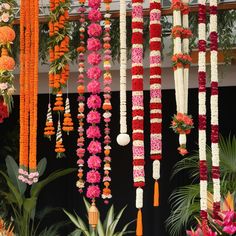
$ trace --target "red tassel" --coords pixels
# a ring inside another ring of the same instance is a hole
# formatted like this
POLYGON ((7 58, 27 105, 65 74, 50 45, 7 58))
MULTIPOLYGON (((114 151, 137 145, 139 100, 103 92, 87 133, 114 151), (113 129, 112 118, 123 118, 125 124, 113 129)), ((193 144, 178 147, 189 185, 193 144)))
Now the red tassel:
POLYGON ((137 219, 136 234, 136 236, 143 236, 143 232, 142 217, 142 213, 141 209, 138 210, 137 219))
POLYGON ((157 180, 156 179, 154 186, 154 200, 153 205, 154 207, 158 207, 159 205, 159 184, 157 180))

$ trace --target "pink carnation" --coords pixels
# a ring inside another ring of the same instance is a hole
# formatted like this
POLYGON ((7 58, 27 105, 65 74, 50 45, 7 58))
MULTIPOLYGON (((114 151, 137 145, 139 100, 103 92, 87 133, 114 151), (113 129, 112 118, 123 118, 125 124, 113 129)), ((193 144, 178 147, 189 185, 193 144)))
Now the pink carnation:
POLYGON ((88 163, 88 167, 92 169, 97 169, 101 167, 101 160, 99 156, 93 155, 94 156, 90 156, 87 162, 88 163))
POLYGON ((96 52, 93 52, 89 54, 88 57, 88 63, 92 65, 98 65, 101 61, 101 55, 100 54, 96 52))
POLYGON ((89 183, 95 184, 93 183, 99 183, 101 178, 101 177, 99 172, 94 170, 92 170, 87 173, 87 177, 86 181, 89 183))
POLYGON ((101 89, 100 87, 100 83, 96 80, 92 80, 94 81, 89 82, 87 86, 88 93, 89 92, 94 94, 99 93, 100 93, 101 89))
POLYGON ((107 85, 104 89, 105 94, 106 93, 110 93, 111 92, 111 88, 108 86, 107 85))
POLYGON ((101 137, 101 133, 99 127, 97 126, 91 126, 86 130, 87 138, 91 138, 94 139, 92 138, 97 138, 97 139, 101 137))
POLYGON ((100 195, 100 190, 99 186, 95 185, 92 185, 87 188, 87 192, 86 194, 87 198, 93 199, 94 198, 98 198, 100 195))
POLYGON ((87 49, 91 51, 96 51, 100 50, 102 46, 100 40, 95 38, 89 38, 87 41, 87 49))
POLYGON ((101 107, 101 98, 97 95, 90 95, 90 96, 87 101, 87 105, 89 109, 96 109, 101 107))
POLYGON ((87 74, 87 75, 89 79, 93 79, 97 80, 101 77, 102 73, 102 70, 98 67, 92 67, 88 69, 87 74))
POLYGON ((99 8, 101 3, 101 0, 89 0, 88 2, 88 6, 92 8, 99 8))
POLYGON ((89 12, 88 17, 90 21, 97 22, 101 20, 102 18, 101 12, 97 9, 91 9, 89 12))
POLYGON ((88 150, 90 154, 94 154, 101 153, 102 148, 101 147, 101 143, 98 141, 91 141, 87 149, 88 150))
POLYGON ((96 111, 90 111, 87 116, 87 122, 91 124, 95 124, 100 123, 101 117, 100 113, 96 111))
POLYGON ((102 31, 102 29, 100 25, 96 23, 93 23, 89 25, 88 28, 88 33, 90 37, 99 37, 101 35, 102 31))

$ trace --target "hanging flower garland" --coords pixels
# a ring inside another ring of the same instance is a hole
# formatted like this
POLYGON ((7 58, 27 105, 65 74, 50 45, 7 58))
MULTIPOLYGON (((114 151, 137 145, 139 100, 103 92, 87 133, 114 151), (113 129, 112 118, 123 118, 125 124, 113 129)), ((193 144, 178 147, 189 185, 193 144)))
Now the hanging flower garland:
POLYGON ((44 131, 44 136, 48 138, 50 141, 52 137, 54 134, 55 136, 55 129, 53 124, 52 111, 50 102, 49 101, 47 114, 46 121, 44 131))
POLYGON ((161 5, 160 0, 151 0, 150 3, 150 127, 151 131, 150 133, 151 147, 150 156, 153 161, 153 177, 155 181, 154 190, 154 199, 153 206, 159 206, 159 187, 158 180, 160 177, 160 161, 162 157, 162 118, 161 83, 161 21, 161 5))
POLYGON ((186 147, 186 134, 190 133, 193 126, 192 116, 187 115, 188 103, 188 87, 189 67, 191 63, 191 58, 189 54, 189 39, 192 34, 188 27, 188 13, 189 11, 188 6, 188 2, 189 1, 185 0, 184 5, 181 0, 175 0, 172 2, 173 18, 173 22, 172 35, 174 43, 174 55, 172 56, 172 60, 174 73, 175 87, 175 91, 177 110, 177 115, 174 115, 173 120, 171 126, 175 133, 179 134, 179 140, 180 146, 178 149, 180 154, 184 155, 188 153, 186 147), (183 26, 182 23, 182 17, 183 19, 183 26))
POLYGON ((38 0, 30 1, 32 0, 21 0, 20 27, 20 66, 21 64, 20 73, 20 144, 19 167, 19 174, 18 179, 31 185, 32 184, 38 181, 37 163, 36 159, 37 143, 37 113, 38 79, 38 56, 39 34, 38 12, 39 12, 38 0), (27 14, 31 11, 31 15, 27 14))
POLYGON ((101 133, 100 129, 98 125, 101 121, 101 115, 98 110, 101 108, 101 99, 99 95, 101 91, 101 86, 99 80, 102 74, 101 70, 98 66, 102 60, 99 51, 102 46, 99 38, 102 34, 102 26, 101 28, 100 23, 102 16, 100 10, 101 0, 89 0, 88 5, 90 8, 88 15, 90 22, 88 29, 88 35, 87 48, 89 52, 88 58, 88 62, 91 67, 87 71, 87 76, 90 80, 87 86, 87 89, 90 95, 87 101, 87 105, 90 110, 87 116, 87 122, 89 126, 86 132, 87 138, 92 139, 89 143, 87 149, 90 155, 88 162, 88 166, 91 170, 87 172, 86 180, 89 185, 87 189, 86 196, 92 200, 92 206, 89 211, 89 222, 92 227, 96 227, 98 220, 98 211, 95 204, 96 198, 100 197, 101 192, 99 185, 101 178, 101 176, 98 170, 100 167, 101 159, 98 155, 102 152, 102 148, 101 143, 98 139, 101 137, 101 133))
POLYGON ((218 45, 217 22, 217 0, 210 0, 210 47, 211 69, 211 138, 212 160, 212 168, 213 190, 213 218, 216 219, 219 217, 218 214, 220 211, 220 203, 221 199, 220 188, 220 183, 219 150, 219 117, 218 112, 219 114, 218 107, 218 45))
POLYGON ((200 170, 200 214, 202 223, 202 227, 203 231, 206 231, 207 225, 207 182, 208 178, 207 173, 206 150, 206 0, 199 1, 198 24, 199 24, 198 29, 199 40, 198 45, 199 52, 198 57, 198 72, 199 92, 198 96, 199 110, 199 128, 198 126, 199 132, 199 158, 200 162, 199 166, 200 170))
POLYGON ((103 96, 104 98, 103 106, 102 107, 104 111, 103 116, 105 125, 104 132, 105 136, 104 137, 104 156, 105 154, 104 161, 104 171, 103 182, 104 186, 102 196, 103 199, 106 204, 110 202, 108 200, 112 197, 111 192, 110 186, 111 178, 109 174, 110 174, 111 168, 111 157, 110 153, 111 149, 110 143, 111 143, 110 131, 109 124, 111 120, 111 112, 112 108, 111 101, 111 88, 110 86, 112 82, 112 77, 110 69, 111 67, 111 59, 112 61, 111 52, 111 45, 110 43, 111 39, 110 32, 111 28, 111 24, 110 17, 111 17, 110 10, 110 4, 113 0, 103 0, 104 4, 105 2, 106 12, 104 17, 105 19, 105 26, 103 38, 104 58, 104 68, 105 72, 103 76, 104 92, 103 96))
MULTIPOLYGON (((73 130, 73 123, 71 117, 69 103, 68 98, 66 101, 66 109, 65 109, 63 101, 62 89, 66 86, 68 82, 69 72, 69 62, 70 58, 69 47, 69 42, 70 28, 68 18, 69 20, 69 14, 70 0, 50 0, 50 10, 49 33, 50 38, 49 43, 50 66, 49 77, 49 86, 52 90, 52 93, 57 95, 56 96, 55 102, 52 110, 58 113, 58 120, 62 120, 61 116, 65 110, 63 124, 57 127, 57 134, 60 133, 61 127, 62 125, 62 130, 68 133, 73 130)), ((57 154, 57 158, 63 157, 65 150, 62 137, 61 137, 59 142, 56 138, 56 144, 55 151, 57 154)), ((49 101, 50 104, 50 98, 49 101)))
POLYGON ((117 137, 117 143, 122 146, 126 146, 130 141, 130 137, 127 133, 127 117, 126 96, 126 80, 127 60, 127 53, 126 36, 127 38, 126 31, 126 1, 124 0, 120 0, 120 22, 119 26, 120 30, 120 133, 117 137))
POLYGON ((85 91, 84 78, 85 68, 84 70, 85 64, 85 56, 84 54, 86 50, 85 43, 84 39, 85 39, 86 22, 85 15, 86 8, 85 7, 85 1, 83 0, 79 0, 79 12, 80 30, 79 28, 80 33, 79 38, 80 36, 80 44, 78 48, 77 49, 78 54, 79 52, 78 61, 78 72, 79 70, 78 83, 77 89, 78 95, 78 111, 77 118, 79 123, 78 132, 79 136, 77 140, 77 155, 78 159, 77 163, 79 168, 78 169, 78 174, 77 174, 79 179, 77 180, 76 185, 80 193, 82 193, 85 186, 84 173, 83 175, 84 160, 83 160, 85 152, 84 143, 85 139, 84 138, 84 122, 85 114, 84 116, 85 99, 84 95, 85 91))
POLYGON ((0 97, 0 123, 2 123, 5 121, 3 120, 9 117, 8 107, 7 109, 7 107, 4 103, 2 99, 0 97))
POLYGON ((1 50, 0 63, 0 94, 3 98, 4 104, 6 104, 8 111, 11 112, 13 100, 12 94, 13 95, 15 90, 14 85, 14 78, 13 71, 15 67, 15 62, 11 54, 11 50, 13 42, 15 38, 15 32, 13 28, 13 22, 15 18, 14 6, 16 6, 15 0, 3 0, 0 4, 0 46, 1 50))
POLYGON ((133 146, 133 169, 134 187, 136 187, 136 208, 140 210, 138 210, 137 222, 136 235, 143 235, 142 218, 142 214, 141 210, 143 206, 143 188, 145 184, 145 177, 144 166, 145 162, 144 157, 144 121, 143 123, 144 115, 143 92, 143 0, 132 0, 132 126, 133 134, 132 132, 133 146))

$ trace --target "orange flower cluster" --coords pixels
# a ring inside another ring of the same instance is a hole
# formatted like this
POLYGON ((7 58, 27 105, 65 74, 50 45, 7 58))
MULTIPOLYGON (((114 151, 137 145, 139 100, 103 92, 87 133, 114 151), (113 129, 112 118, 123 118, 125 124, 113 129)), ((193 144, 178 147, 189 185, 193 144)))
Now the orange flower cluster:
POLYGON ((63 105, 63 102, 62 91, 58 91, 56 96, 56 100, 54 104, 53 111, 56 111, 63 112, 65 109, 63 105))
POLYGON ((13 233, 14 227, 13 228, 11 223, 8 227, 7 227, 3 219, 1 217, 0 220, 0 235, 9 236, 14 236, 15 234, 13 233))
POLYGON ((176 70, 178 68, 184 67, 185 68, 189 68, 190 65, 192 60, 191 56, 189 54, 185 54, 179 53, 180 54, 176 54, 172 56, 173 69, 176 70))
POLYGON ((37 114, 38 92, 38 57, 39 37, 39 33, 38 10, 39 12, 38 0, 21 0, 20 31, 20 104, 20 144, 19 167, 20 165, 19 174, 19 179, 29 184, 32 184, 38 181, 37 164, 36 158, 37 154, 37 114))
POLYGON ((69 98, 67 98, 66 101, 66 105, 65 109, 64 118, 62 130, 66 132, 67 132, 68 135, 69 133, 70 132, 74 130, 74 125, 71 117, 70 110, 69 98))
POLYGON ((51 104, 49 102, 47 116, 45 127, 44 130, 44 136, 51 140, 51 135, 52 137, 55 133, 55 129, 53 125, 52 112, 51 108, 51 104))
POLYGON ((5 45, 5 44, 9 44, 13 42, 16 36, 15 32, 12 27, 8 26, 3 26, 1 27, 0 28, 0 44, 5 45))
POLYGON ((68 26, 69 12, 68 6, 66 4, 69 0, 50 0, 50 4, 51 18, 49 22, 49 34, 51 41, 49 52, 50 69, 49 76, 49 85, 52 89, 54 93, 55 93, 65 87, 67 81, 69 77, 69 66, 66 55, 69 51, 69 38, 67 30, 68 26))

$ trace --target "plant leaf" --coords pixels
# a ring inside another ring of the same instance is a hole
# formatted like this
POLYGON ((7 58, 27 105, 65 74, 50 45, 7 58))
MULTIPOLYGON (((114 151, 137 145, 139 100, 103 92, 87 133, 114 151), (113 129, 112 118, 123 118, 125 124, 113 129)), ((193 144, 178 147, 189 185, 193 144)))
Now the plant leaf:
POLYGON ((37 167, 38 169, 39 177, 43 175, 46 169, 47 163, 47 159, 46 158, 42 158, 39 162, 37 167))
POLYGON ((8 175, 12 182, 17 188, 21 195, 23 196, 27 187, 26 183, 24 183, 18 179, 18 166, 16 162, 11 156, 7 156, 5 160, 6 164, 7 170, 8 175))
POLYGON ((107 235, 109 227, 114 220, 114 206, 112 205, 109 209, 103 224, 103 228, 105 231, 106 235, 107 235))

